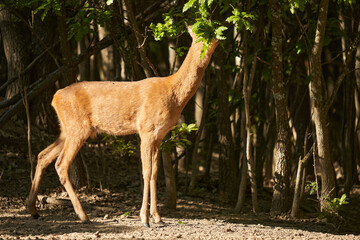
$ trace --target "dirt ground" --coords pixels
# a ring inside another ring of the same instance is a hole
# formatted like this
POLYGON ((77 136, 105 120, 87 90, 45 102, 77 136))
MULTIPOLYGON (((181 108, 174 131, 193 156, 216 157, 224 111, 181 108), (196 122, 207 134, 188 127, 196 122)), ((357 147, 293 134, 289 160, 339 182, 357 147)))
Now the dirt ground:
MULTIPOLYGON (((99 190, 99 176, 101 161, 98 152, 88 146, 84 149, 83 154, 88 166, 92 187, 78 190, 80 199, 92 222, 91 224, 83 224, 77 219, 67 195, 61 187, 53 165, 49 166, 41 185, 38 207, 41 217, 37 219, 32 219, 25 209, 24 204, 30 188, 29 165, 27 158, 27 151, 26 132, 19 124, 0 130, 0 239, 182 239, 360 239, 360 191, 356 187, 349 204, 341 211, 344 221, 339 227, 316 218, 315 204, 310 200, 305 200, 302 209, 302 219, 292 219, 287 216, 275 217, 270 216, 271 190, 266 190, 260 193, 259 200, 262 212, 257 215, 251 213, 251 201, 249 192, 247 198, 247 203, 243 213, 237 215, 233 211, 233 204, 223 201, 216 190, 216 175, 207 183, 202 182, 197 192, 190 194, 185 192, 186 175, 181 173, 178 193, 177 210, 173 211, 166 209, 163 204, 165 198, 163 176, 159 176, 159 184, 158 193, 160 213, 165 224, 156 224, 152 223, 150 228, 143 227, 138 217, 142 198, 138 159, 121 158, 104 149, 104 156, 107 162, 109 179, 105 189, 99 190)), ((33 134, 32 146, 35 155, 54 140, 54 136, 48 136, 40 131, 33 134)))

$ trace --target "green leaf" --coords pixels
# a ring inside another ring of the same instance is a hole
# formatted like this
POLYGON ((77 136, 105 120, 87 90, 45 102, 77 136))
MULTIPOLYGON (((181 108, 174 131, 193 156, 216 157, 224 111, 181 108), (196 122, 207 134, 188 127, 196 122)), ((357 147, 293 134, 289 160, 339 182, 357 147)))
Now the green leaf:
POLYGON ((224 31, 228 29, 228 28, 224 26, 221 26, 215 29, 215 38, 219 40, 225 40, 226 38, 223 34, 224 31))
POLYGON ((132 212, 131 214, 131 211, 127 211, 129 212, 124 212, 126 213, 122 214, 122 216, 127 217, 131 216, 132 212))
POLYGON ((111 5, 113 2, 113 0, 107 0, 106 3, 107 5, 111 5))
POLYGON ((182 142, 186 145, 190 145, 193 143, 187 139, 181 139, 182 142))
POLYGON ((183 222, 179 220, 177 223, 180 224, 189 224, 187 222, 183 222))
POLYGON ((198 128, 196 124, 194 123, 192 123, 188 125, 187 127, 190 131, 194 131, 199 129, 198 128))
POLYGON ((196 1, 197 0, 189 0, 186 4, 185 3, 182 11, 183 13, 187 11, 189 9, 193 7, 196 1))
POLYGON ((340 199, 339 204, 340 205, 348 204, 347 197, 347 195, 345 194, 343 194, 340 199))
POLYGON ((161 144, 161 150, 164 151, 171 151, 172 148, 179 145, 184 147, 185 148, 193 143, 187 139, 188 134, 192 131, 196 131, 198 128, 195 123, 188 124, 184 123, 183 122, 181 126, 175 125, 171 131, 170 137, 167 137, 161 144))

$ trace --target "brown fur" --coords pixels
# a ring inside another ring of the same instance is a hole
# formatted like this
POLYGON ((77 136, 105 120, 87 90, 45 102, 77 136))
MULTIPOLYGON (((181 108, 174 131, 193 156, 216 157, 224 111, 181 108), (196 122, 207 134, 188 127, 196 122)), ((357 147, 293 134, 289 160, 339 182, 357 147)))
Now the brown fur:
POLYGON ((151 197, 150 213, 154 218, 155 222, 160 222, 161 218, 157 210, 156 185, 158 166, 158 156, 160 144, 163 138, 177 122, 183 109, 188 101, 195 93, 199 86, 206 68, 214 51, 218 44, 216 40, 211 44, 204 57, 200 59, 200 54, 203 44, 202 42, 196 43, 196 36, 190 31, 193 41, 186 58, 177 73, 168 77, 149 78, 141 81, 133 82, 79 82, 57 91, 53 98, 52 104, 57 114, 60 123, 61 133, 58 139, 39 154, 34 180, 27 203, 28 209, 33 216, 39 216, 35 204, 42 175, 48 165, 58 156, 55 166, 61 182, 68 193, 75 210, 81 221, 85 222, 89 220, 81 205, 69 180, 68 169, 74 158, 84 142, 88 137, 92 137, 101 132, 116 135, 123 135, 139 133, 141 140, 141 153, 144 182, 144 195, 140 215, 142 223, 148 225, 149 221, 148 205, 150 191, 151 197))

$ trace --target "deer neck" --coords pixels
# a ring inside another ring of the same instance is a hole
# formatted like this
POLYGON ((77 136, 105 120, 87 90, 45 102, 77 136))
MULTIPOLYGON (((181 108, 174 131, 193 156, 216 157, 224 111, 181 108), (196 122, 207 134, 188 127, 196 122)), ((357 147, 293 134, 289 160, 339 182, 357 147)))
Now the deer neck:
POLYGON ((176 99, 179 106, 183 109, 192 96, 195 94, 202 80, 205 71, 210 61, 212 55, 216 48, 218 44, 218 40, 213 40, 209 47, 206 51, 204 56, 201 59, 201 51, 203 47, 203 42, 196 42, 196 40, 193 40, 192 44, 184 61, 179 69, 177 73, 172 76, 173 80, 173 93, 176 99))

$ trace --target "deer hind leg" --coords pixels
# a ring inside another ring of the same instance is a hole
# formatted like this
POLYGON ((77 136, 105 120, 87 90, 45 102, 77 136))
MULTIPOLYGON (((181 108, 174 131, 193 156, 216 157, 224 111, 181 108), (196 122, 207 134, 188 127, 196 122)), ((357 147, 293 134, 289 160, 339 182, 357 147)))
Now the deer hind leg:
POLYGON ((82 207, 80 202, 74 190, 69 178, 68 171, 71 164, 79 150, 89 135, 83 134, 79 134, 73 133, 72 135, 77 137, 68 136, 65 141, 64 147, 57 160, 55 166, 57 172, 59 176, 60 181, 66 190, 69 196, 75 211, 80 220, 85 223, 90 223, 89 219, 82 207))
POLYGON ((60 137, 53 143, 46 148, 38 155, 38 159, 35 173, 32 185, 26 205, 28 210, 33 217, 34 218, 38 218, 39 216, 38 212, 35 205, 36 205, 36 201, 39 189, 39 187, 43 174, 48 166, 60 153, 63 148, 64 144, 64 138, 61 134, 60 137))
POLYGON ((143 199, 142 206, 140 211, 140 215, 141 221, 145 227, 149 227, 149 213, 148 209, 149 201, 149 193, 151 193, 151 203, 150 212, 154 218, 156 223, 160 222, 161 218, 157 210, 156 184, 158 160, 158 156, 160 143, 161 142, 152 140, 152 138, 142 137, 141 144, 141 150, 142 168, 144 183, 143 199))

